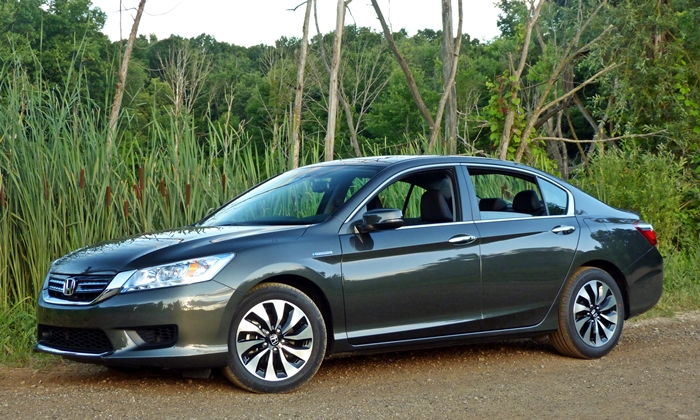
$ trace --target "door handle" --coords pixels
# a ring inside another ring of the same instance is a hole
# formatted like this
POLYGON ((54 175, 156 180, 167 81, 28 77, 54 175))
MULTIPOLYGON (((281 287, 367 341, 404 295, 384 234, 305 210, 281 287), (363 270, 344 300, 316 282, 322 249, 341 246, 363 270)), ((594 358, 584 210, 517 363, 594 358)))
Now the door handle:
POLYGON ((456 245, 464 245, 472 243, 476 241, 477 237, 472 235, 457 235, 449 239, 449 243, 456 245))
POLYGON ((565 226, 562 225, 554 227, 551 231, 556 234, 557 234, 561 233, 565 235, 573 233, 576 229, 574 226, 565 226))

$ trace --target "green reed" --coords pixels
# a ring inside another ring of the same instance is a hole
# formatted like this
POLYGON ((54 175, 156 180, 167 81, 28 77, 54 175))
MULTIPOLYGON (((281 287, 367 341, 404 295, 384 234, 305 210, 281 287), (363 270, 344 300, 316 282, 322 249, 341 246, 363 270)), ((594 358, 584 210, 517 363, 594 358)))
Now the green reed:
MULTIPOLYGON (((0 72, 0 309, 32 305, 42 286, 51 261, 82 246, 122 236, 186 225, 195 222, 233 197, 268 177, 288 169, 289 160, 283 139, 272 139, 279 146, 257 153, 244 132, 209 123, 206 140, 197 139, 193 124, 178 124, 172 118, 163 124, 154 118, 147 140, 120 145, 108 154, 105 144, 107 123, 104 112, 82 95, 79 86, 63 90, 49 89, 38 81, 31 81, 21 71, 4 67, 0 72)), ((318 160, 320 149, 312 145, 302 157, 306 162, 318 160)))

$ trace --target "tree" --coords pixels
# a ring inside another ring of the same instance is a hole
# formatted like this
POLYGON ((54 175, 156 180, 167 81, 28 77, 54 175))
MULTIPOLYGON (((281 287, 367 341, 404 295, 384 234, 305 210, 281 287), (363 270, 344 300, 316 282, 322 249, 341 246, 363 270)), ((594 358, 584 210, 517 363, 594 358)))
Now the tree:
MULTIPOLYGON (((607 6, 607 1, 603 0, 591 10, 590 5, 583 1, 559 5, 542 0, 529 0, 529 6, 525 15, 525 25, 520 57, 517 68, 511 63, 510 70, 499 82, 497 93, 499 106, 504 117, 498 156, 502 159, 512 158, 520 162, 527 153, 532 158, 530 144, 538 129, 544 126, 550 134, 550 138, 556 133, 561 134, 564 112, 575 104, 599 134, 600 130, 593 122, 589 112, 583 107, 577 94, 617 66, 614 61, 605 63, 601 69, 596 61, 594 71, 582 81, 576 81, 575 69, 603 41, 607 38, 614 27, 600 23, 597 18, 600 11, 607 6), (547 19, 543 22, 542 13, 544 4, 548 5, 547 19), (530 50, 539 45, 535 58, 531 57, 530 50), (511 148, 514 144, 518 146, 514 153, 511 148)), ((561 173, 565 176, 568 171, 564 146, 550 146, 546 148, 557 161, 561 173)), ((511 12, 520 10, 511 2, 503 2, 502 7, 507 7, 511 12)))
POLYGON ((458 0, 458 9, 459 19, 457 35, 457 40, 453 52, 454 58, 450 74, 445 85, 450 89, 444 90, 438 106, 435 121, 426 106, 420 93, 414 77, 408 63, 399 50, 394 38, 378 5, 376 0, 371 0, 373 7, 382 27, 386 39, 406 78, 409 88, 421 114, 430 128, 430 133, 429 148, 433 149, 440 132, 441 121, 447 101, 453 86, 457 70, 459 52, 461 48, 463 11, 462 6, 462 0, 458 0))
MULTIPOLYGON (((363 156, 359 143, 359 134, 364 130, 362 126, 364 118, 390 80, 389 76, 391 69, 385 58, 385 49, 383 44, 375 41, 375 34, 367 28, 358 28, 353 25, 343 31, 348 36, 352 36, 351 40, 345 40, 346 50, 340 71, 339 80, 338 99, 345 115, 350 138, 351 147, 356 157, 363 156)), ((317 40, 321 61, 328 74, 332 73, 326 54, 324 38, 320 31, 316 10, 314 16, 317 33, 317 40)))
POLYGON ((518 95, 521 87, 521 77, 526 65, 530 47, 530 42, 533 29, 535 26, 545 0, 539 0, 536 6, 534 0, 530 0, 530 7, 526 16, 526 26, 524 39, 518 67, 511 70, 510 80, 512 84, 508 101, 508 106, 504 121, 500 144, 500 149, 498 155, 500 159, 506 159, 510 142, 514 134, 513 129, 516 113, 519 112, 520 99, 518 95))
POLYGON ((452 10, 452 0, 442 0, 442 13, 443 35, 442 55, 443 67, 443 91, 448 94, 447 98, 445 116, 445 139, 450 153, 455 154, 457 147, 457 113, 456 88, 452 74, 453 69, 458 58, 459 50, 455 53, 452 23, 453 19, 452 10), (453 82, 449 83, 452 76, 453 82))
POLYGON ((300 54, 299 55, 299 64, 297 74, 297 80, 294 106, 292 116, 292 137, 293 159, 292 167, 296 169, 299 165, 299 159, 301 143, 301 115, 304 86, 304 77, 308 52, 308 30, 309 26, 310 12, 314 2, 313 0, 307 0, 306 5, 300 54))
POLYGON ((336 25, 330 70, 329 104, 328 113, 328 121, 325 142, 325 161, 333 160, 334 156, 336 121, 337 117, 338 95, 338 76, 340 67, 341 53, 341 48, 344 24, 345 12, 345 7, 353 0, 338 0, 337 5, 336 25))
POLYGON ((105 80, 109 70, 108 48, 109 40, 101 31, 106 19, 105 15, 100 9, 94 8, 89 0, 24 0, 20 1, 0 1, 0 36, 3 40, 0 44, 0 62, 13 64, 27 72, 31 80, 45 82, 52 88, 79 90, 84 95, 99 103, 105 98, 107 89, 105 80))
POLYGON ((602 47, 600 57, 613 57, 621 65, 600 81, 596 97, 582 98, 598 123, 613 138, 635 136, 635 147, 655 152, 661 147, 666 147, 695 166, 700 165, 700 53, 700 4, 692 0, 626 0, 613 3, 606 15, 607 21, 615 27, 614 36, 602 47))
POLYGON ((147 0, 140 0, 125 51, 120 70, 118 74, 118 79, 111 111, 110 115, 109 126, 106 143, 107 151, 111 150, 117 127, 118 118, 120 113, 121 104, 124 91, 125 82, 127 74, 132 51, 141 18, 147 0))
MULTIPOLYGON (((519 162, 527 150, 531 134, 537 125, 543 113, 552 110, 558 105, 570 98, 586 86, 617 66, 614 62, 608 65, 574 88, 572 83, 565 84, 569 89, 558 94, 554 89, 561 77, 565 75, 575 61, 586 55, 594 45, 600 41, 613 28, 609 25, 604 29, 593 39, 582 46, 578 46, 582 36, 601 9, 607 5, 608 1, 604 0, 586 19, 579 22, 576 32, 559 58, 559 62, 552 71, 543 87, 538 99, 529 116, 522 134, 521 142, 515 154, 515 160, 519 162), (549 95, 554 92, 553 98, 549 95)), ((552 113, 550 117, 556 115, 552 113)))

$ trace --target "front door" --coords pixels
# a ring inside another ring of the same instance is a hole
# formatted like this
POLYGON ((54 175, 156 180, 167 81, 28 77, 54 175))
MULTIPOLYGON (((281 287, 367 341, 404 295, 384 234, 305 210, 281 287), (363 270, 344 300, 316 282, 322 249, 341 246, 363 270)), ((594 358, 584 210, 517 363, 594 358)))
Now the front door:
POLYGON ((361 234, 349 232, 340 235, 343 258, 342 266, 348 338, 351 344, 357 345, 405 340, 472 332, 480 330, 480 269, 478 232, 474 223, 461 221, 461 206, 458 200, 458 184, 453 170, 432 171, 425 174, 412 173, 391 184, 370 200, 386 208, 398 208, 404 212, 406 225, 400 228, 361 234), (434 198, 442 202, 425 202, 434 198))

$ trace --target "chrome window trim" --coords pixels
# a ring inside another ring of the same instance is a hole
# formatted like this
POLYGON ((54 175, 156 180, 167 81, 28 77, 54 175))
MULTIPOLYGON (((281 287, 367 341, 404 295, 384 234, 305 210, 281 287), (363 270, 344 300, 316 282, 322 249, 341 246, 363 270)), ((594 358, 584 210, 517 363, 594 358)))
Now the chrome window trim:
MULTIPOLYGON (((513 172, 525 174, 529 176, 549 182, 565 191, 568 197, 567 212, 565 215, 556 215, 536 216, 534 217, 541 218, 570 217, 575 216, 575 201, 573 195, 570 190, 553 179, 544 178, 543 176, 535 172, 522 168, 503 167, 498 165, 479 163, 460 163, 460 165, 466 167, 468 173, 470 167, 478 167, 490 169, 497 169, 506 172, 513 172)), ((479 220, 480 222, 485 221, 520 220, 529 220, 532 218, 508 218, 504 219, 499 219, 479 220)))
POLYGON ((572 216, 566 215, 549 215, 545 216, 537 216, 512 218, 494 219, 489 219, 477 220, 473 222, 477 224, 495 222, 519 221, 526 220, 534 220, 560 218, 568 218, 572 216))
POLYGON ((425 228, 443 226, 449 226, 468 225, 472 225, 476 223, 476 221, 461 221, 457 222, 433 223, 427 223, 416 225, 402 226, 393 230, 404 230, 420 228, 425 228))

